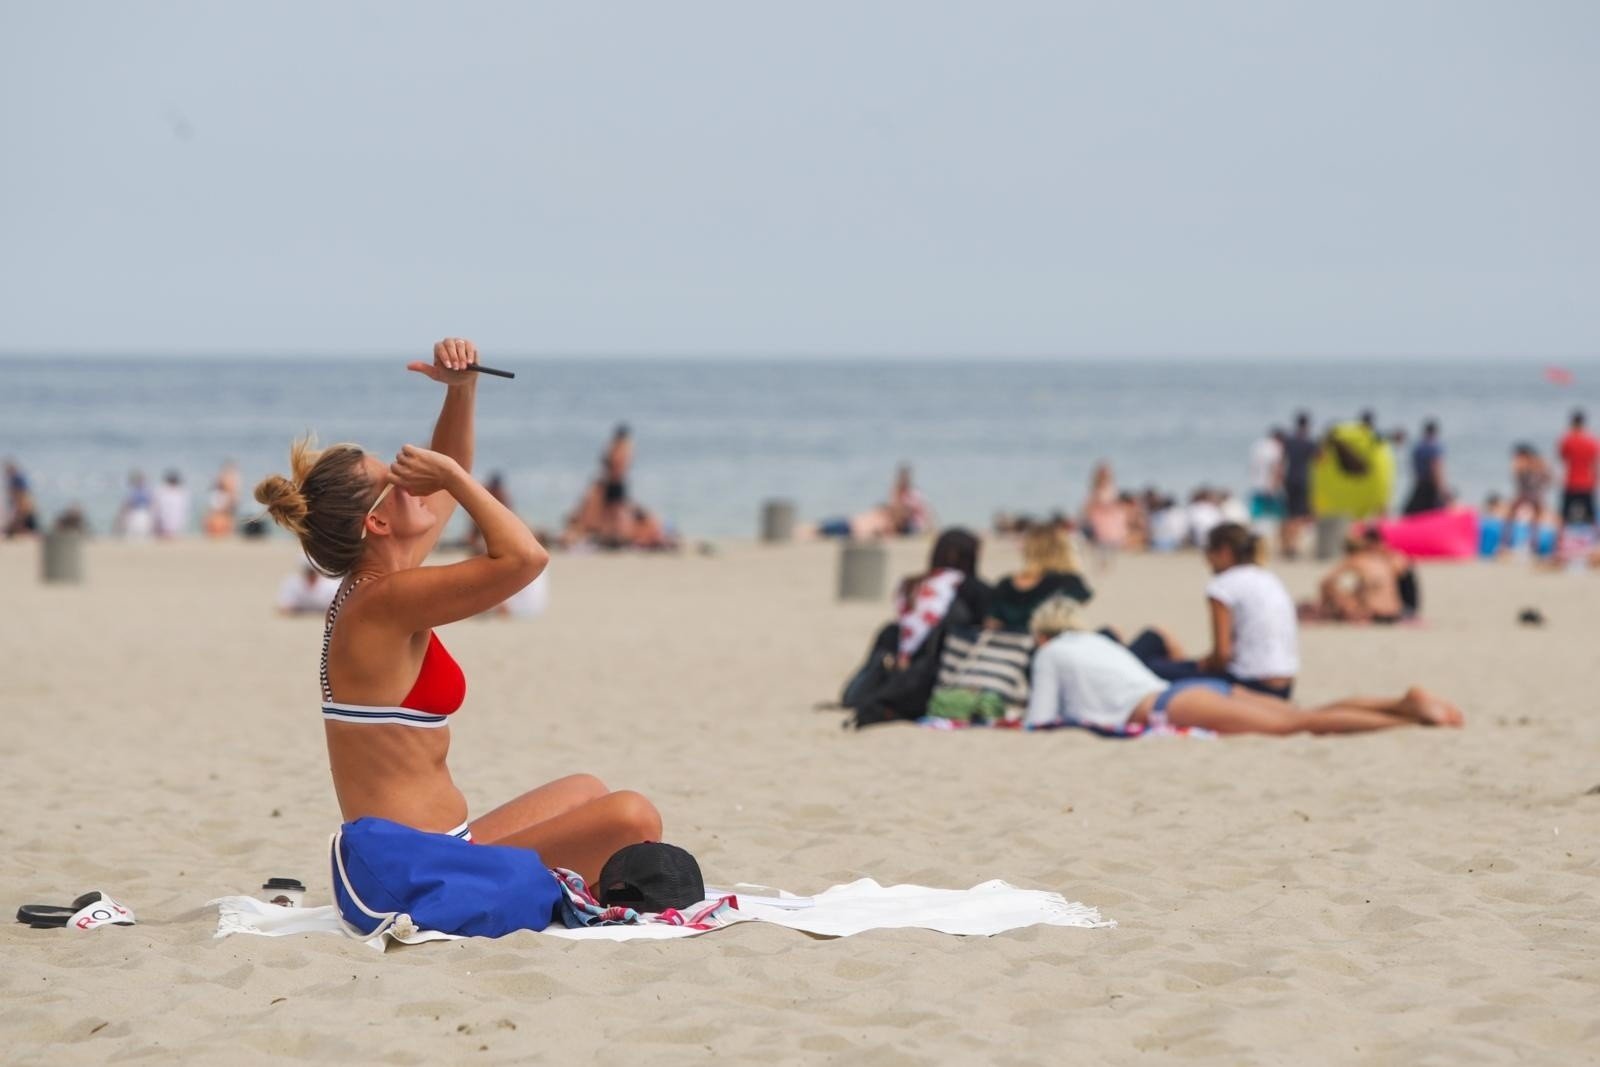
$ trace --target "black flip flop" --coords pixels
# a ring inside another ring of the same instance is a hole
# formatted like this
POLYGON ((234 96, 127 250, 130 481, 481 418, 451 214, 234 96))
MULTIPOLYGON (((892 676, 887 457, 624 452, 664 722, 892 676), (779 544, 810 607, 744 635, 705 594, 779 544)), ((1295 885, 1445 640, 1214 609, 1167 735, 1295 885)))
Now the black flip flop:
POLYGON ((92 891, 79 897, 70 906, 31 904, 20 906, 16 914, 17 921, 36 929, 65 927, 71 918, 84 908, 102 899, 101 891, 92 891))

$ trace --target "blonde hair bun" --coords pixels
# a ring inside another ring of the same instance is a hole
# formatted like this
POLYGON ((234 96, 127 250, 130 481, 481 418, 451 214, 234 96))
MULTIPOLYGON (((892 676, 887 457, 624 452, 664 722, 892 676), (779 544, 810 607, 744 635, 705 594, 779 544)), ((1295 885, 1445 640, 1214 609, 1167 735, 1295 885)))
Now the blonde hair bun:
POLYGON ((275 522, 297 536, 302 537, 306 532, 305 520, 309 512, 307 503, 299 487, 293 482, 281 475, 274 474, 263 479, 254 490, 254 498, 266 507, 275 522))

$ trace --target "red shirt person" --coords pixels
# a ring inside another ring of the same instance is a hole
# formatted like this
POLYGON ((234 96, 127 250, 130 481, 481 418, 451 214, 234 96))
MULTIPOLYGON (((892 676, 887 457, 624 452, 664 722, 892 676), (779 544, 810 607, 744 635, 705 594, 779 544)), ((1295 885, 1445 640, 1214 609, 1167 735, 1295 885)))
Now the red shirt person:
POLYGON ((1562 520, 1568 524, 1581 525, 1593 524, 1596 520, 1596 500, 1597 468, 1600 464, 1600 440, 1585 430, 1585 413, 1580 410, 1572 414, 1569 431, 1558 443, 1558 453, 1566 465, 1566 474, 1561 509, 1562 520))

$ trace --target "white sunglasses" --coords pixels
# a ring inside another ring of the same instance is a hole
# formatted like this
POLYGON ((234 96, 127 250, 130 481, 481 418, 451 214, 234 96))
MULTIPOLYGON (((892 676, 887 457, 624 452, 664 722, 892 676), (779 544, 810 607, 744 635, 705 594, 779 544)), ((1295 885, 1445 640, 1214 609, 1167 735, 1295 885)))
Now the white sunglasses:
POLYGON ((368 532, 365 519, 371 517, 379 505, 381 505, 390 493, 394 486, 392 482, 385 485, 374 502, 368 510, 363 520, 360 537, 361 540, 365 540, 368 532))

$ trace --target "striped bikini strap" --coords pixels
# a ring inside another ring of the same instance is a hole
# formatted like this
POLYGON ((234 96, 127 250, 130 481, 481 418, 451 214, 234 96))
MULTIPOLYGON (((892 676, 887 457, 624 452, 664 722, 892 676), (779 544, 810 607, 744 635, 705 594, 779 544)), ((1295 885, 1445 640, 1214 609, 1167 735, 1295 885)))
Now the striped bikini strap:
POLYGON ((342 605, 356 586, 367 579, 363 577, 354 579, 338 592, 329 607, 325 620, 325 626, 321 652, 319 674, 323 700, 330 703, 333 701, 328 673, 329 651, 333 626, 342 605))

